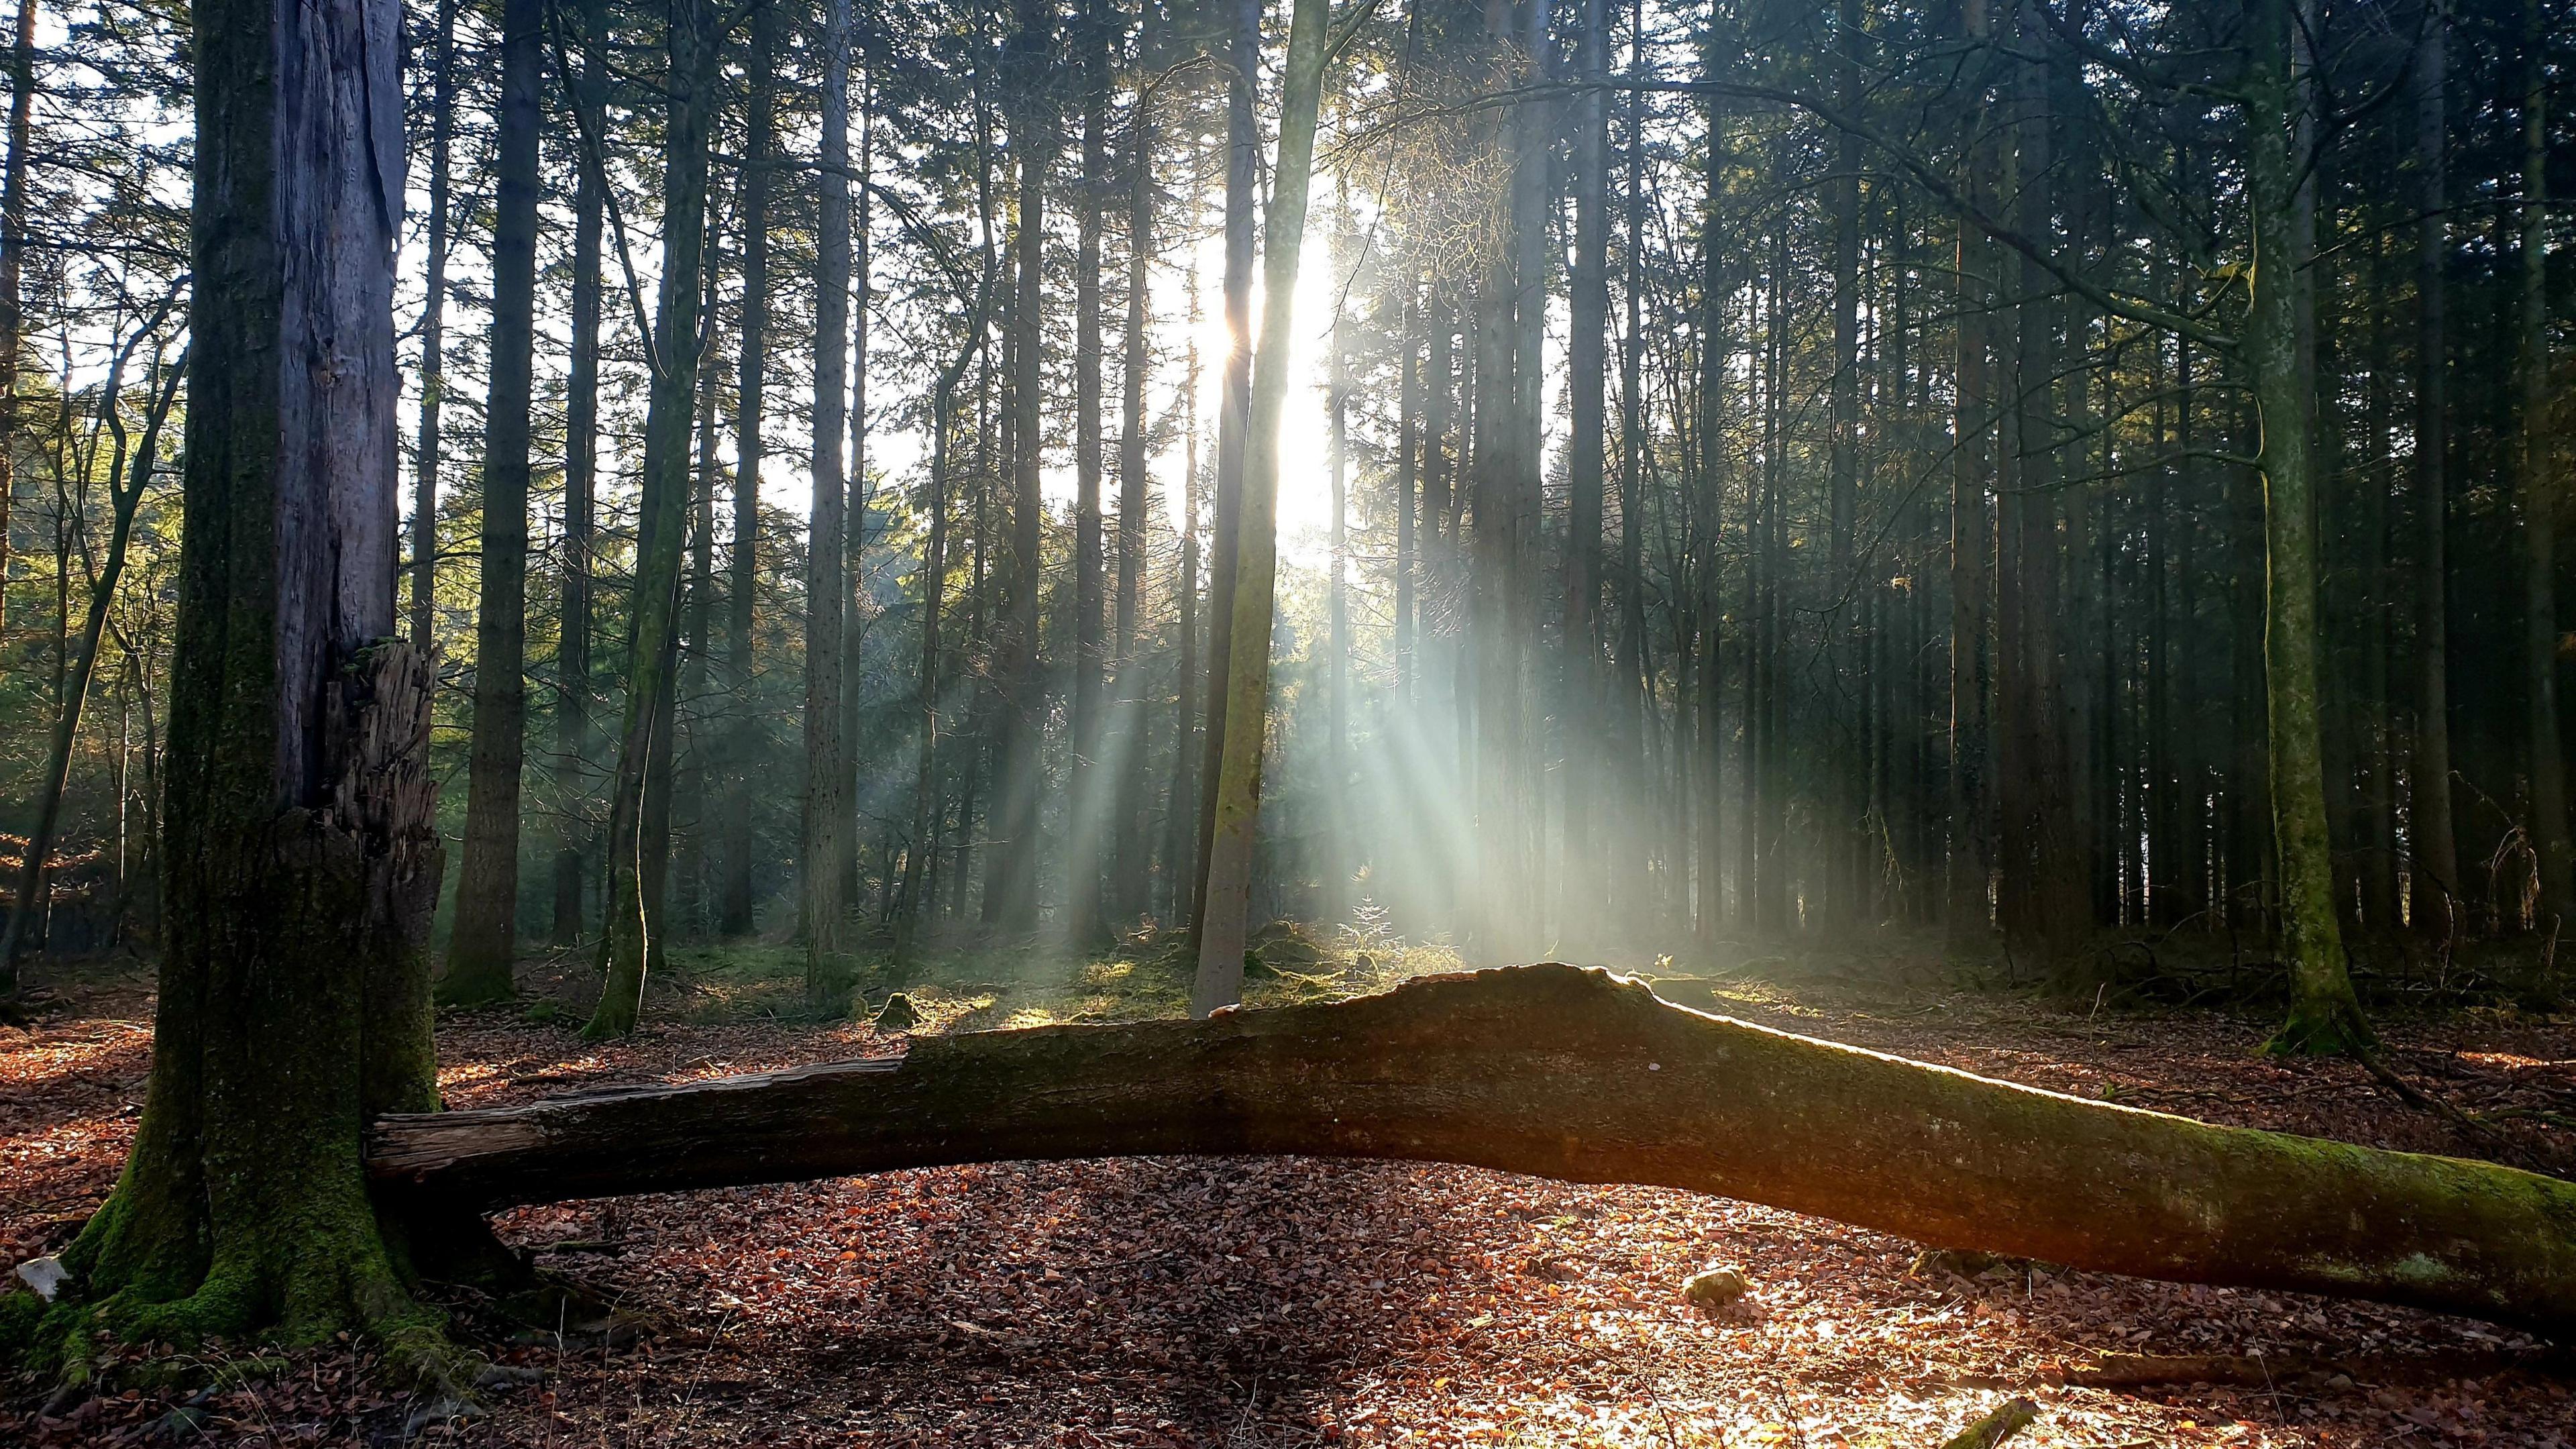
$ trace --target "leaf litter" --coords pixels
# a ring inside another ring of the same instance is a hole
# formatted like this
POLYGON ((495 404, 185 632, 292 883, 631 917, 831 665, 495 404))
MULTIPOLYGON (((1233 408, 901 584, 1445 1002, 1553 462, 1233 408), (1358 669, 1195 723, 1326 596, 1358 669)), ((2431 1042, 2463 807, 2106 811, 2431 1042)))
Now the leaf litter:
MULTIPOLYGON (((246 1346, 133 1347, 125 1357, 194 1371, 65 1404, 32 1382, 0 1384, 0 1443, 49 1446, 441 1443, 531 1449, 705 1445, 1350 1445, 1933 1446, 2019 1395, 2040 1411, 2014 1444, 2045 1447, 2576 1444, 2570 1361, 2527 1336, 2466 1320, 2288 1294, 2163 1284, 1952 1252, 1772 1209, 1660 1189, 1571 1186, 1452 1166, 1255 1158, 1139 1159, 918 1170, 827 1182, 549 1205, 504 1213, 501 1233, 647 1323, 642 1334, 508 1333, 456 1303, 497 1364, 472 1413, 422 1403, 384 1383, 364 1344, 340 1343, 227 1373, 246 1346), (1743 1291, 1692 1303, 1683 1285, 1712 1268, 1738 1276, 1743 1291)), ((2478 1012, 2388 1025, 2393 1065, 2495 1123, 2501 1142, 2461 1141, 2451 1124, 2393 1101, 2352 1063, 2262 1060, 2260 1025, 2208 1013, 2086 1016, 1981 996, 1868 997, 1817 985, 1718 994, 1690 1004, 2078 1095, 2403 1149, 2510 1155, 2563 1174, 2576 1145, 2559 1121, 2576 1098, 2576 1023, 2478 1012)), ((88 992, 27 1032, 0 1032, 0 1261, 56 1251, 104 1196, 129 1143, 149 1061, 149 996, 134 986, 88 992)), ((500 1105, 594 1084, 695 1079, 901 1049, 862 1023, 656 1020, 630 1042, 586 1047, 571 1024, 487 1012, 441 1023, 442 1088, 452 1106, 500 1105)))

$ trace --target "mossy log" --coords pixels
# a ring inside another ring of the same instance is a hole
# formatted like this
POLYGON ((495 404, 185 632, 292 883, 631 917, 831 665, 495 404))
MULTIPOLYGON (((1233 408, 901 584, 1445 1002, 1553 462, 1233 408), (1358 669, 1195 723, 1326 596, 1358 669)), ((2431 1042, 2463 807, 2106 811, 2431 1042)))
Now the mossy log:
POLYGON ((1329 1004, 1221 1013, 1212 1020, 1055 1027, 914 1039, 906 1056, 671 1087, 598 1091, 517 1107, 380 1118, 366 1150, 377 1179, 480 1206, 838 1176, 944 1164, 1158 1154, 1288 1154, 1452 1162, 1573 1182, 1659 1185, 1734 1197, 1945 1245, 2153 1278, 2372 1298, 2561 1333, 2576 1324, 2576 1185, 2506 1167, 2204 1123, 1990 1080, 1676 1007, 1638 983, 1588 969, 1542 965, 1418 979, 1384 994, 1329 1004))

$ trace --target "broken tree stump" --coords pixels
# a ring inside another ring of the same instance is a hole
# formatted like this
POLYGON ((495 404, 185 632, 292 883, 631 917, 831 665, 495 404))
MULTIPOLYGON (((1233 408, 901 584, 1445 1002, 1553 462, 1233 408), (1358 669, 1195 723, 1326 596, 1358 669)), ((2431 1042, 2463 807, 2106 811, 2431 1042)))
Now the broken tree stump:
POLYGON ((839 1176, 955 1163, 1183 1154, 1282 1154, 1443 1161, 1575 1182, 1659 1185, 1733 1197, 1935 1243, 2156 1279, 2293 1290, 2394 1302, 2556 1332, 2576 1326, 2576 1185, 2492 1164, 2227 1127, 2019 1086, 1670 1006, 1639 982, 1551 963, 1423 978, 1371 997, 1186 1020, 1052 1027, 914 1039, 907 1055, 702 1083, 586 1092, 518 1107, 383 1117, 370 1132, 366 1160, 376 1179, 478 1207, 839 1176))

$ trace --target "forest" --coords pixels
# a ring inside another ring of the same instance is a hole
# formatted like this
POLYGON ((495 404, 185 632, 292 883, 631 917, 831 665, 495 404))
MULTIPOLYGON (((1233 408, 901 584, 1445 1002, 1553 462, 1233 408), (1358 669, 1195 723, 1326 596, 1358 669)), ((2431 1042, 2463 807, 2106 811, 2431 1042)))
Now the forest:
POLYGON ((0 218, 0 1248, 0 1440, 34 1443, 556 1443, 2295 1445, 2576 1441, 2576 987, 2560 945, 2576 901, 2561 561, 2576 274, 2552 257, 2576 171, 2563 0, 0 0, 14 6, 0 218))

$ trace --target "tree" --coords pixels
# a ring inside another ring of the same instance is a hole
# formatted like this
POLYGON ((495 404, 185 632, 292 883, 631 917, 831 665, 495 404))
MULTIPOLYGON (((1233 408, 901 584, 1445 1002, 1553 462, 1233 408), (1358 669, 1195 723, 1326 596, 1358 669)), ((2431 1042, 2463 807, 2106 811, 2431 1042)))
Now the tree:
MULTIPOLYGON (((739 712, 751 683, 754 612, 760 533, 759 521, 763 418, 770 324, 769 261, 776 91, 781 5, 763 3, 752 10, 746 150, 742 203, 744 236, 741 347, 735 426, 737 464, 732 509, 733 532, 727 589, 726 686, 739 712)), ((745 718, 728 724, 723 763, 716 925, 720 934, 739 937, 753 929, 750 726, 745 718)))
MULTIPOLYGON (((196 6, 195 292, 186 430, 185 532, 170 735, 166 872, 169 912, 145 1110, 119 1186, 63 1256, 76 1287, 45 1323, 52 1349, 82 1373, 95 1326, 138 1341, 266 1332, 309 1343, 353 1327, 382 1335, 402 1363, 434 1369, 443 1357, 436 1316, 412 1299, 392 1228, 369 1195, 359 1150, 368 1117, 437 1105, 425 940, 442 861, 426 755, 431 679, 425 654, 396 631, 397 452, 392 260, 403 195, 396 7, 387 0, 330 0, 299 7, 213 0, 196 6), (300 365, 315 347, 329 347, 333 367, 300 365)), ((0 1311, 32 1313, 23 1294, 0 1311)))
POLYGON ((19 420, 19 370, 24 328, 23 273, 35 79, 37 0, 19 0, 9 63, 11 90, 5 159, 0 159, 0 624, 5 624, 11 520, 19 420))
POLYGON ((538 185, 542 0, 508 0, 504 7, 497 203, 494 226, 492 364, 485 414, 481 561, 468 810, 455 923, 439 997, 449 1004, 485 1004, 511 996, 519 887, 520 793, 526 726, 524 666, 538 185))
POLYGON ((2547 37, 2541 0, 2524 0, 2522 123, 2524 137, 2519 338, 2520 399, 2518 480, 2524 547, 2524 686, 2532 837, 2542 917, 2564 919, 2576 912, 2576 841, 2571 841, 2563 742, 2557 708, 2559 634, 2555 612, 2557 491, 2552 477, 2553 428, 2549 344, 2547 185, 2547 37))
POLYGON ((846 490, 842 440, 846 402, 846 354, 851 255, 847 111, 852 38, 849 0, 826 0, 825 18, 820 236, 817 259, 811 462, 813 492, 807 566, 804 738, 807 770, 803 805, 800 933, 807 949, 806 988, 809 1002, 820 1005, 835 991, 830 959, 842 949, 844 861, 850 848, 844 740, 840 726, 846 490))
POLYGON ((1215 821, 1191 1010, 1199 1019, 1240 999, 1254 845, 1258 827, 1263 755, 1267 735, 1280 419, 1288 390, 1287 366, 1325 55, 1326 0, 1294 0, 1282 81, 1280 134, 1263 234, 1264 312, 1247 421, 1243 495, 1238 519, 1234 595, 1230 609, 1226 712, 1215 821))
POLYGON ((429 650, 434 639, 436 566, 438 550, 436 524, 446 367, 444 322, 448 289, 446 274, 451 240, 450 199, 456 73, 455 28, 459 0, 439 0, 432 54, 433 86, 428 194, 425 299, 421 330, 421 395, 411 531, 410 638, 416 649, 429 650))
POLYGON ((671 5, 667 36, 663 257, 655 318, 647 347, 651 377, 645 431, 641 509, 627 665, 625 715, 611 795, 606 916, 600 955, 607 981, 584 1035, 598 1039, 631 1033, 639 1010, 648 967, 662 937, 662 885, 668 838, 668 785, 683 548, 691 485, 690 430, 704 347, 700 319, 705 273, 705 234, 716 42, 703 7, 683 2, 671 5))

